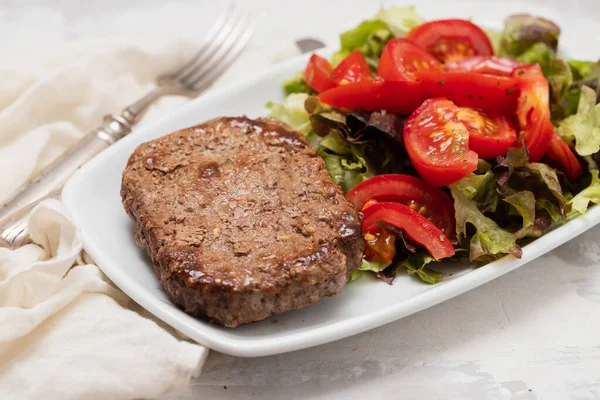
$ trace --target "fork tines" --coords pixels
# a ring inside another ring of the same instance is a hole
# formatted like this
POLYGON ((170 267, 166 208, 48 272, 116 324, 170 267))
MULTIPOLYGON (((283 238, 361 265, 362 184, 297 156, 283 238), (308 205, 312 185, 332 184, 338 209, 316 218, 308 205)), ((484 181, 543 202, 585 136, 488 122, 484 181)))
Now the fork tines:
POLYGON ((256 25, 250 12, 238 10, 231 4, 226 13, 219 18, 209 30, 201 49, 186 63, 172 74, 168 74, 166 78, 176 81, 194 91, 203 91, 222 74, 239 55, 245 47, 254 33, 256 25))

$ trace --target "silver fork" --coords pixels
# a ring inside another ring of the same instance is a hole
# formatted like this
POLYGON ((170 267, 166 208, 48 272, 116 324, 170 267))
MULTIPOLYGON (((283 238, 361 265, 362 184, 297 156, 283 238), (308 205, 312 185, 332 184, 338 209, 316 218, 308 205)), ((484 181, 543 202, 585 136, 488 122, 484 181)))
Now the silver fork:
POLYGON ((240 54, 255 31, 255 22, 248 13, 236 11, 233 7, 229 7, 228 11, 216 21, 209 31, 202 47, 188 62, 170 73, 157 77, 156 87, 137 101, 124 109, 120 114, 106 115, 101 126, 83 138, 56 160, 21 187, 13 197, 0 208, 0 247, 17 248, 31 241, 27 227, 27 217, 30 211, 44 199, 59 197, 63 185, 74 172, 93 157, 129 133, 152 103, 164 95, 182 95, 194 97, 208 88, 218 77, 222 75, 240 54))

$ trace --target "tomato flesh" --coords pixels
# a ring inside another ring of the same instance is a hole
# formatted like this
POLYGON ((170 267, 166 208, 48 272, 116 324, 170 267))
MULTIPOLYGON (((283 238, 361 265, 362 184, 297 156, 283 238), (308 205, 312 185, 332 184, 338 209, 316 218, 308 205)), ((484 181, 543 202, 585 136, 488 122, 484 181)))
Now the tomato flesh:
POLYGON ((468 148, 469 140, 469 134, 467 128, 457 119, 458 108, 455 104, 444 98, 427 99, 409 118, 404 128, 404 143, 411 162, 419 174, 429 183, 436 186, 444 186, 456 182, 477 169, 478 155, 468 148))
POLYGON ((360 81, 372 78, 371 71, 363 54, 359 50, 355 50, 349 55, 335 68, 331 74, 331 79, 338 85, 343 85, 360 81))
POLYGON ((396 38, 389 41, 384 49, 379 62, 377 71, 377 75, 387 80, 416 80, 415 72, 420 71, 426 71, 439 70, 443 67, 438 60, 423 50, 407 39, 396 38))
POLYGON ((467 107, 481 109, 488 112, 509 114, 515 111, 518 98, 518 83, 515 79, 504 77, 486 75, 472 72, 449 71, 447 72, 422 72, 416 73, 422 85, 422 90, 427 94, 427 98, 440 97, 448 98, 461 107, 467 107))
POLYGON ((514 144, 517 138, 517 134, 514 128, 506 117, 499 115, 491 116, 481 111, 478 111, 471 108, 460 108, 457 114, 458 120, 464 124, 469 133, 469 148, 478 154, 479 158, 494 158, 498 156, 504 156, 509 148, 514 144))
POLYGON ((456 61, 447 63, 444 66, 447 71, 457 71, 474 72, 482 74, 486 74, 500 76, 505 76, 509 77, 514 69, 524 65, 525 64, 515 60, 493 56, 475 56, 456 61))
POLYGON ((428 98, 445 97, 455 102, 458 106, 476 108, 486 111, 502 113, 514 113, 518 97, 517 83, 514 79, 503 77, 497 77, 468 72, 443 72, 416 72, 418 81, 367 80, 332 88, 319 94, 320 101, 335 107, 353 110, 378 111, 384 110, 392 113, 403 114, 411 113, 428 98))
POLYGON ((400 174, 383 174, 371 178, 354 187, 346 196, 354 205, 357 211, 381 202, 397 202, 405 205, 422 215, 435 225, 452 241, 456 236, 454 204, 448 195, 438 188, 430 185, 418 178, 412 176, 400 174))
POLYGON ((309 60, 304 72, 304 77, 305 81, 311 88, 317 92, 322 92, 337 86, 334 80, 330 78, 333 68, 327 60, 317 54, 313 54, 309 60))
POLYGON ((451 62, 478 55, 489 56, 494 54, 492 45, 488 37, 484 31, 476 25, 469 21, 458 19, 449 19, 445 20, 438 20, 429 22, 416 27, 408 33, 407 38, 432 55, 442 62, 451 62))
POLYGON ((567 143, 562 140, 556 133, 551 139, 547 154, 549 164, 554 165, 564 172, 567 177, 572 181, 575 181, 580 178, 583 172, 581 165, 576 157, 567 143))
POLYGON ((521 131, 523 131, 525 142, 531 161, 536 162, 540 160, 548 149, 551 140, 555 132, 552 124, 549 103, 549 85, 538 64, 516 68, 511 75, 518 81, 520 92, 517 107, 517 116, 521 131))
POLYGON ((387 262, 391 262, 396 253, 395 244, 395 235, 384 230, 380 230, 379 232, 374 232, 366 233, 364 236, 365 245, 364 256, 368 261, 377 260, 387 262))
POLYGON ((432 256, 437 260, 447 257, 453 256, 455 253, 453 246, 445 235, 431 222, 410 208, 402 204, 389 202, 381 202, 367 208, 363 211, 364 217, 362 221, 362 227, 363 233, 378 232, 380 228, 376 225, 377 221, 382 221, 402 230, 407 236, 411 240, 427 249, 432 256))
POLYGON ((324 103, 335 107, 353 110, 378 111, 384 110, 392 113, 403 114, 407 114, 411 112, 422 103, 424 97, 419 83, 415 82, 401 81, 373 80, 367 80, 333 88, 321 93, 318 97, 324 103))

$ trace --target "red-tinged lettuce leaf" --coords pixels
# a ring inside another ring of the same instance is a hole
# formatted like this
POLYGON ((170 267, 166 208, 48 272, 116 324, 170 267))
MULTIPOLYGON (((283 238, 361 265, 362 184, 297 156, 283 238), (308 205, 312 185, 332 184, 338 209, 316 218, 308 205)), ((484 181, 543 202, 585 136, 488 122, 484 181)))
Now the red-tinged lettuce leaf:
POLYGON ((545 231, 550 227, 552 223, 552 219, 550 215, 547 211, 542 209, 536 211, 536 216, 532 224, 526 227, 521 229, 515 233, 517 239, 532 238, 536 238, 542 236, 545 231))
POLYGON ((362 143, 367 140, 375 140, 388 139, 392 142, 391 145, 398 145, 403 147, 403 134, 406 118, 397 115, 384 112, 378 112, 358 111, 349 114, 346 119, 346 124, 349 130, 347 140, 354 143, 362 143))
POLYGON ((502 55, 514 58, 519 56, 536 44, 540 43, 545 45, 553 52, 557 51, 559 37, 561 32, 559 26, 547 19, 527 14, 516 14, 506 18, 504 22, 504 30, 501 41, 501 49, 502 55))
POLYGON ((536 210, 542 210, 548 213, 551 218, 554 222, 560 222, 564 221, 564 216, 562 210, 553 202, 543 198, 541 199, 536 199, 536 210))
POLYGON ((561 185, 555 170, 543 163, 532 163, 528 162, 528 155, 526 150, 523 146, 522 148, 510 148, 505 158, 499 157, 498 164, 495 170, 498 175, 496 186, 496 190, 503 199, 525 191, 531 192, 535 198, 537 209, 544 208, 550 213, 552 217, 559 216, 564 217, 564 209, 566 202, 561 185))
MULTIPOLYGON (((543 163, 528 163, 527 169, 535 176, 542 187, 545 187, 553 197, 560 209, 562 210, 566 204, 566 200, 562 192, 562 189, 555 170, 543 163)), ((544 198, 539 196, 536 198, 544 198)))
POLYGON ((545 209, 536 210, 536 200, 534 194, 529 191, 522 191, 503 199, 503 201, 511 205, 511 210, 514 210, 518 215, 522 217, 522 227, 514 233, 517 239, 521 239, 527 237, 538 237, 542 235, 545 230, 549 228, 552 222, 552 219, 549 213, 545 209))

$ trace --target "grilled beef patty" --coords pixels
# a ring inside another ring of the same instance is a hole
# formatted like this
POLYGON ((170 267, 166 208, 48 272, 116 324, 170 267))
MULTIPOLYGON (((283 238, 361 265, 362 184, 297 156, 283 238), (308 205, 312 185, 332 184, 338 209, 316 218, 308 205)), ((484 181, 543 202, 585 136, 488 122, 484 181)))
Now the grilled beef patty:
POLYGON ((131 156, 123 175, 121 194, 124 207, 136 225, 136 241, 149 254, 161 283, 174 302, 190 314, 205 317, 229 327, 260 320, 270 316, 312 304, 323 296, 335 295, 346 284, 351 271, 359 267, 364 245, 356 212, 339 187, 331 180, 323 161, 307 143, 302 135, 275 119, 217 118, 140 145, 131 156))

